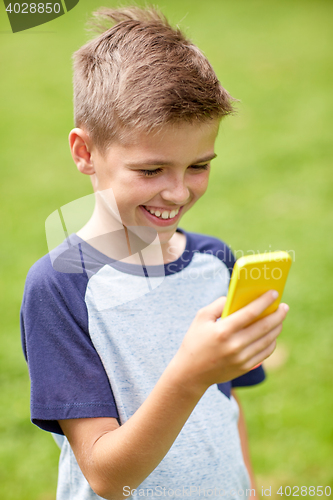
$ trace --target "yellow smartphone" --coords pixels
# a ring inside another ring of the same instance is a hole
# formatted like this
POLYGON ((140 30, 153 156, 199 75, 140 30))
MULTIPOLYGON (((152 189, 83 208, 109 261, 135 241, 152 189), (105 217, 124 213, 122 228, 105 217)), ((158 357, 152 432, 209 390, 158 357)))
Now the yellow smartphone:
POLYGON ((237 260, 234 266, 229 286, 226 304, 222 313, 222 318, 224 318, 245 306, 269 290, 276 290, 279 294, 278 298, 262 313, 257 317, 255 321, 274 312, 278 308, 283 292, 292 260, 289 254, 284 251, 278 251, 254 255, 243 256, 237 260))

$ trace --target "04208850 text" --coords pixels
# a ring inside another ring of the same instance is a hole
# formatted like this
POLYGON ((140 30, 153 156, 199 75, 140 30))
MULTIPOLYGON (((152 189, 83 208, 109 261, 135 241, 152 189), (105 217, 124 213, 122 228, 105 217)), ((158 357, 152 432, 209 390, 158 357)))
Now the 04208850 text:
MULTIPOLYGON (((284 496, 289 497, 289 496, 296 497, 303 496, 303 497, 307 496, 318 497, 324 496, 329 497, 331 496, 331 486, 290 486, 280 486, 276 492, 276 495, 284 496)), ((261 496, 272 496, 272 487, 267 488, 261 487, 261 496)))

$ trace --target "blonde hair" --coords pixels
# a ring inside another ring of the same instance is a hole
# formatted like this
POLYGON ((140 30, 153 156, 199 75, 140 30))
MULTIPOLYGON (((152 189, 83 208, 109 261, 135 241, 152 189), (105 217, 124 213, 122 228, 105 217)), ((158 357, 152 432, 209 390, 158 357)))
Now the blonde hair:
POLYGON ((220 118, 233 112, 232 102, 236 100, 222 87, 213 69, 205 56, 178 28, 172 28, 163 14, 153 8, 128 7, 116 9, 102 8, 94 13, 90 24, 102 34, 90 41, 74 53, 74 114, 75 126, 85 129, 94 143, 101 151, 105 151, 114 138, 120 139, 123 135, 136 130, 144 130, 148 132, 168 124, 203 122, 215 118, 220 118), (114 24, 108 29, 104 21, 114 24))

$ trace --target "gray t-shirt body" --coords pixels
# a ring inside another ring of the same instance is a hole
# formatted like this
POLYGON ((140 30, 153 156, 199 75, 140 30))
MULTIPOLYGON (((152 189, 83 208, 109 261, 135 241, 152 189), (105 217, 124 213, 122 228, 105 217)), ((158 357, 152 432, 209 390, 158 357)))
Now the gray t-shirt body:
MULTIPOLYGON (((22 308, 22 343, 29 367, 32 388, 31 403, 32 421, 42 428, 56 433, 57 441, 61 448, 57 500, 90 500, 100 498, 93 492, 80 470, 73 453, 57 422, 62 418, 115 417, 121 426, 131 417, 147 398, 178 349, 198 310, 227 293, 234 258, 229 248, 222 242, 214 238, 182 231, 187 239, 185 252, 177 261, 164 266, 145 267, 113 261, 74 235, 58 249, 59 260, 46 256, 35 264, 28 275, 22 308)), ((256 384, 264 379, 264 370, 260 367, 235 380, 210 387, 196 406, 166 456, 151 474, 133 492, 126 484, 123 491, 125 497, 189 497, 196 499, 209 496, 234 499, 248 496, 250 487, 249 477, 244 464, 238 432, 238 406, 231 394, 231 387, 256 384)))

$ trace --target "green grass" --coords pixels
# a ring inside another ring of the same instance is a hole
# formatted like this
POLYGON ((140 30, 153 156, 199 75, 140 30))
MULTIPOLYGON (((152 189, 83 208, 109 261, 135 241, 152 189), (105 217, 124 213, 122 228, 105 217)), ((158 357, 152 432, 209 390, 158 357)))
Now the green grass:
MULTIPOLYGON (((211 184, 206 195, 183 220, 181 225, 189 230, 215 235, 228 242, 237 253, 280 249, 292 251, 295 256, 284 298, 291 308, 279 342, 287 354, 285 364, 268 370, 268 380, 256 388, 239 390, 246 411, 254 466, 259 486, 272 487, 272 499, 278 486, 333 485, 332 365, 333 335, 332 300, 332 214, 333 182, 331 134, 333 116, 332 77, 332 28, 333 5, 330 1, 272 0, 207 0, 169 0, 158 4, 174 23, 179 23, 208 56, 225 87, 240 101, 237 115, 223 121, 216 149, 218 157, 213 164, 211 184)), ((6 500, 55 500, 58 451, 51 437, 29 423, 29 377, 20 347, 19 328, 19 310, 26 273, 31 265, 47 251, 44 228, 45 219, 60 206, 91 192, 89 179, 76 172, 66 140, 72 124, 71 53, 88 39, 82 27, 90 12, 99 4, 90 0, 82 0, 70 13, 45 25, 13 35, 2 4, 0 31, 2 76, 1 81, 1 199, 3 207, 1 249, 1 299, 2 307, 0 365, 1 400, 0 423, 0 497, 6 500)))

